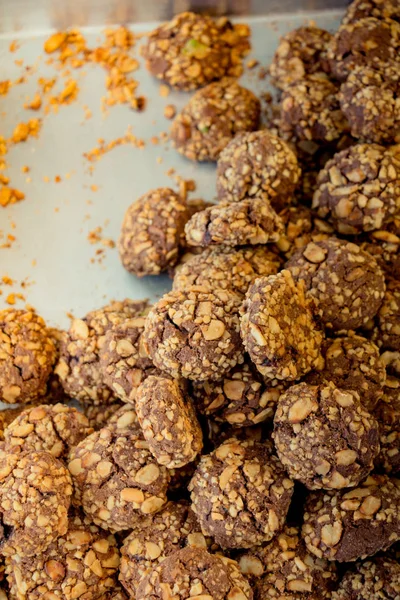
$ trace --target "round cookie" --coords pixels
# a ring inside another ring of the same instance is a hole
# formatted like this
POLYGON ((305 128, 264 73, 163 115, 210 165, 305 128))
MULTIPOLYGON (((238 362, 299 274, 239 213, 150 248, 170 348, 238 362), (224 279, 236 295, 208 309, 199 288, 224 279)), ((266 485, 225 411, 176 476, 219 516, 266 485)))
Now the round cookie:
POLYGON ((250 30, 248 26, 243 24, 233 24, 225 17, 215 20, 205 15, 201 15, 190 12, 182 12, 169 22, 162 24, 149 34, 147 43, 142 48, 142 54, 146 61, 146 66, 152 75, 165 82, 172 87, 181 90, 190 91, 203 86, 226 75, 237 77, 241 76, 242 70, 241 58, 247 54, 250 48, 249 39, 250 30))
POLYGON ((347 79, 341 86, 339 96, 341 109, 348 121, 352 136, 374 143, 393 143, 400 140, 400 77, 398 65, 388 63, 381 69, 377 69, 367 66, 356 67, 349 75, 347 79))
POLYGON ((400 378, 389 376, 386 381, 384 388, 382 397, 373 413, 379 425, 380 431, 380 452, 375 461, 375 465, 377 469, 391 475, 397 475, 400 471, 400 378))
POLYGON ((353 335, 324 340, 322 347, 323 365, 321 370, 310 372, 304 380, 311 385, 319 385, 326 381, 332 381, 338 388, 356 391, 360 397, 361 403, 366 410, 371 411, 379 401, 383 394, 383 389, 386 379, 386 372, 385 363, 380 357, 378 348, 372 341, 357 335, 353 335))
POLYGON ((306 296, 314 302, 315 308, 315 313, 326 327, 336 330, 347 330, 356 329, 368 323, 376 314, 381 306, 385 291, 385 277, 373 257, 353 243, 337 239, 333 237, 317 243, 311 242, 304 248, 295 253, 286 264, 295 281, 303 281, 305 285, 306 296))
POLYGON ((315 74, 289 85, 284 91, 281 100, 281 115, 282 129, 287 136, 300 140, 308 140, 326 142, 331 142, 339 138, 348 128, 347 120, 341 110, 337 96, 338 90, 337 85, 321 74, 315 74))
POLYGON ((309 489, 339 489, 355 486, 371 472, 374 467, 374 459, 379 455, 379 427, 377 421, 364 409, 356 392, 340 389, 330 382, 315 387, 303 382, 291 387, 280 396, 275 414, 273 439, 278 456, 292 479, 298 480, 309 489))
POLYGON ((228 144, 219 157, 217 168, 217 195, 220 202, 236 202, 255 197, 267 198, 275 210, 281 210, 293 202, 293 193, 299 181, 301 173, 295 153, 285 141, 265 130, 248 133, 239 134, 228 144))
POLYGON ((327 55, 332 75, 340 81, 345 81, 350 73, 358 66, 371 66, 379 69, 384 68, 385 63, 398 59, 400 47, 400 24, 390 19, 379 19, 372 17, 367 17, 348 24, 341 25, 329 45, 327 55))
POLYGON ((223 548, 249 548, 267 541, 274 537, 284 524, 293 492, 293 482, 288 478, 279 461, 272 453, 269 445, 252 441, 241 441, 232 437, 210 454, 202 457, 188 488, 191 493, 192 507, 200 523, 203 533, 210 536, 223 548))
POLYGON ((300 529, 297 527, 285 525, 282 531, 269 543, 255 547, 237 557, 240 569, 243 575, 251 578, 256 600, 269 599, 301 600, 305 599, 330 598, 331 592, 336 586, 337 576, 335 564, 326 560, 317 558, 308 552, 300 535, 300 529))
POLYGON ((175 378, 183 377, 195 381, 199 381, 220 379, 227 372, 237 364, 243 362, 243 349, 240 337, 238 312, 241 301, 240 297, 232 292, 218 289, 212 291, 207 287, 193 286, 185 290, 177 290, 166 294, 153 306, 146 320, 144 336, 145 346, 155 365, 175 378))
POLYGON ((207 542, 201 531, 196 518, 188 502, 169 502, 159 513, 134 519, 131 526, 132 532, 125 538, 121 549, 120 580, 130 595, 134 598, 138 586, 141 581, 154 567, 158 565, 167 557, 186 546, 197 547, 207 549, 207 542))
POLYGON ((114 302, 100 309, 89 312, 83 319, 74 319, 61 344, 60 358, 55 370, 67 396, 78 400, 83 403, 96 404, 114 403, 115 399, 109 387, 105 384, 102 367, 100 363, 100 351, 105 339, 105 335, 110 328, 128 319, 137 317, 147 305, 147 301, 136 301, 127 299, 121 302, 114 302))
POLYGON ((392 19, 400 22, 400 6, 398 0, 353 0, 347 8, 346 12, 342 20, 342 24, 353 23, 361 19, 368 17, 374 17, 380 19, 392 19))
POLYGON ((126 270, 139 277, 147 275, 158 275, 177 263, 179 256, 179 250, 184 237, 184 226, 189 216, 186 203, 181 197, 169 188, 157 188, 146 193, 128 207, 124 217, 118 242, 118 248, 121 262, 126 270))
POLYGON ((129 529, 136 513, 146 515, 160 510, 166 502, 166 493, 170 477, 165 467, 158 465, 148 449, 148 444, 134 427, 119 429, 116 425, 110 424, 99 431, 93 433, 72 450, 68 467, 73 479, 75 490, 75 499, 93 522, 109 531, 115 532, 129 529))
POLYGON ((210 381, 192 384, 192 395, 197 411, 201 414, 218 422, 225 422, 236 428, 249 427, 267 421, 271 423, 279 397, 284 388, 272 380, 268 385, 261 375, 248 359, 244 364, 235 366, 221 381, 214 382, 210 381))
POLYGON ((312 205, 320 217, 329 221, 339 233, 349 235, 381 229, 394 217, 398 216, 400 211, 399 199, 400 191, 400 155, 392 149, 374 144, 357 144, 338 153, 330 160, 320 172, 317 179, 317 187, 313 197, 312 205))
POLYGON ((67 515, 71 500, 72 488, 70 475, 62 463, 47 452, 6 452, 2 451, 0 459, 0 550, 2 555, 11 557, 17 555, 23 558, 35 556, 39 553, 45 551, 48 546, 67 531, 67 515))
POLYGON ((99 529, 87 518, 77 513, 70 516, 67 532, 51 544, 44 553, 38 554, 29 558, 22 558, 16 554, 7 558, 6 571, 11 593, 16 598, 23 598, 27 600, 38 600, 56 598, 71 600, 75 598, 84 598, 88 600, 94 600, 101 598, 116 585, 118 569, 120 559, 116 540, 112 535, 99 529))
POLYGON ((258 128, 260 116, 260 101, 251 91, 239 85, 234 79, 225 78, 220 81, 212 83, 196 92, 173 122, 170 134, 170 138, 174 146, 180 154, 193 161, 216 161, 224 148, 238 133, 252 131, 258 128))
POLYGON ((344 575, 335 594, 335 599, 340 600, 375 600, 378 598, 384 598, 388 600, 395 600, 399 597, 400 587, 400 563, 387 557, 381 556, 367 561, 358 563, 354 568, 347 571, 344 575))
POLYGON ((0 400, 6 403, 27 403, 35 400, 46 394, 46 385, 52 370, 53 365, 56 359, 56 349, 49 332, 43 319, 31 310, 24 311, 11 308, 0 311, 0 400))
POLYGON ((203 600, 253 600, 253 593, 248 582, 241 574, 236 562, 221 555, 212 555, 204 549, 188 547, 174 553, 159 564, 143 579, 136 591, 136 600, 164 600, 169 597, 175 600, 185 600, 192 597, 203 600))
POLYGON ((309 75, 318 72, 328 71, 328 65, 326 57, 327 47, 333 37, 329 32, 319 28, 311 26, 297 28, 282 37, 272 60, 270 67, 270 74, 273 85, 284 91, 289 85, 302 80, 309 75))
POLYGON ((320 364, 320 349, 323 337, 314 321, 309 301, 305 298, 304 285, 295 283, 289 271, 284 270, 276 275, 257 279, 249 288, 242 308, 241 329, 243 343, 253 362, 262 375, 268 379, 291 380, 297 379, 320 364))
POLYGON ((200 452, 203 446, 202 431, 196 415, 192 401, 188 396, 184 395, 178 382, 169 378, 163 377, 150 376, 142 383, 137 392, 135 405, 139 422, 150 451, 159 464, 163 465, 170 469, 182 467, 193 461, 200 452))
POLYGON ((374 340, 381 350, 400 351, 400 281, 392 280, 388 280, 386 292, 384 296, 382 304, 377 316, 377 326, 374 332, 374 340))
POLYGON ((53 406, 49 405, 42 405, 25 410, 7 427, 4 433, 5 445, 5 450, 13 450, 17 447, 24 451, 47 451, 56 458, 66 459, 71 449, 93 432, 86 417, 75 408, 60 403, 53 406))
POLYGON ((278 241, 283 231, 283 226, 279 217, 266 198, 259 198, 255 197, 232 203, 223 202, 197 213, 188 221, 185 227, 186 242, 190 246, 199 246, 206 247, 212 245, 240 246, 249 244, 253 245, 270 243, 278 241))
POLYGON ((276 274, 281 263, 277 254, 264 245, 234 248, 222 246, 205 248, 199 255, 194 255, 187 261, 177 267, 173 281, 173 290, 184 290, 193 285, 208 286, 212 289, 218 288, 230 290, 241 295, 245 294, 250 284, 258 277, 276 274))
POLYGON ((318 557, 341 562, 349 562, 368 557, 388 548, 395 542, 400 539, 400 488, 396 479, 391 479, 386 476, 373 475, 368 477, 359 487, 349 490, 337 490, 311 493, 307 498, 302 531, 302 535, 309 551, 318 557))

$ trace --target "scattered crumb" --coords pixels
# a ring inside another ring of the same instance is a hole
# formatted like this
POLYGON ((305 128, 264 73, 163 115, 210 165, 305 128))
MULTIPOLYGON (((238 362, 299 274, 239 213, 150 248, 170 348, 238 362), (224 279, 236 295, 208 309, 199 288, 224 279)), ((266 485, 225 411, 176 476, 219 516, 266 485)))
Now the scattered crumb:
POLYGON ((167 97, 170 93, 170 89, 167 85, 163 84, 161 84, 159 88, 159 93, 161 97, 167 97))
POLYGON ((88 161, 93 162, 97 161, 105 154, 109 152, 118 146, 129 144, 137 148, 143 148, 145 144, 143 140, 135 136, 132 132, 131 127, 128 127, 127 131, 124 136, 114 139, 107 143, 102 139, 98 140, 99 146, 94 148, 88 152, 83 154, 83 155, 88 161))
POLYGON ((30 167, 29 167, 25 165, 21 167, 21 171, 22 173, 26 173, 30 172, 30 167))
POLYGON ((93 184, 90 187, 91 191, 96 192, 97 192, 99 188, 98 187, 97 185, 93 184))
POLYGON ((40 119, 30 119, 27 123, 22 122, 18 123, 14 130, 13 134, 11 138, 11 142, 15 144, 26 141, 30 136, 38 137, 41 126, 42 123, 40 119))
POLYGON ((0 95, 3 96, 7 94, 11 86, 11 81, 9 80, 2 80, 4 81, 0 81, 0 95))
POLYGON ((259 61, 253 58, 253 59, 248 60, 247 64, 247 68, 249 69, 253 69, 254 67, 258 66, 259 62, 259 61))
POLYGON ((175 106, 170 104, 171 105, 166 105, 164 109, 164 116, 168 119, 172 119, 175 117, 176 113, 176 108, 175 106))
POLYGON ((5 186, 0 189, 0 206, 5 207, 9 205, 17 203, 25 198, 25 194, 22 192, 16 189, 5 186))
POLYGON ((6 297, 5 302, 10 305, 15 305, 17 300, 25 301, 26 299, 24 295, 20 293, 11 293, 6 297))
POLYGON ((9 51, 12 53, 16 52, 20 47, 19 43, 15 40, 14 40, 10 43, 9 47, 9 51))

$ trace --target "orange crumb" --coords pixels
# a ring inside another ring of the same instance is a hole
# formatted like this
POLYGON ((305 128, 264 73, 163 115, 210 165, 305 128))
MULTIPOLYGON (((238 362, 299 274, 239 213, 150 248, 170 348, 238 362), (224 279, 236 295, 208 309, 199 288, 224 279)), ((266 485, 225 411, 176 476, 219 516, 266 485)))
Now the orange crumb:
POLYGON ((42 101, 41 96, 37 93, 36 93, 31 102, 25 104, 23 108, 34 110, 38 110, 40 109, 42 105, 42 101))
POLYGON ((20 191, 6 186, 0 189, 0 206, 5 207, 12 204, 16 203, 24 199, 25 195, 20 191))
POLYGON ((10 276, 4 275, 6 276, 2 276, 2 283, 6 285, 12 285, 14 284, 14 280, 9 277, 10 276))
POLYGON ((159 138, 156 136, 152 136, 154 137, 150 138, 150 142, 154 145, 158 145, 159 143, 159 138))
POLYGON ((61 177, 58 175, 54 177, 54 179, 56 183, 58 183, 62 181, 61 177))
POLYGON ((93 184, 90 187, 91 191, 95 192, 99 190, 97 189, 99 189, 97 185, 93 184))
POLYGON ((12 53, 16 52, 19 48, 20 47, 17 41, 15 40, 14 40, 10 43, 9 47, 9 51, 12 53))
POLYGON ((43 182, 47 183, 50 182, 50 178, 47 176, 43 176, 43 182))
POLYGON ((41 126, 41 119, 31 119, 26 123, 22 122, 18 124, 15 128, 12 136, 11 141, 16 144, 17 143, 24 142, 31 136, 37 137, 39 133, 41 126))
POLYGON ((24 63, 23 59, 16 59, 14 62, 16 66, 23 66, 23 61, 24 63))
POLYGON ((1 174, 0 175, 0 183, 4 185, 8 185, 9 181, 9 177, 5 176, 1 174))
POLYGON ((167 85, 163 84, 161 84, 159 88, 159 93, 161 97, 167 97, 170 93, 170 89, 167 85))
POLYGON ((3 80, 5 81, 0 81, 0 95, 4 96, 5 95, 7 94, 11 86, 11 81, 7 80, 3 80))
POLYGON ((5 302, 10 305, 15 305, 17 299, 24 301, 25 301, 25 297, 23 294, 17 293, 11 293, 6 297, 5 302))
POLYGON ((163 161, 162 157, 157 157, 156 161, 157 161, 158 164, 161 164, 163 161))
POLYGON ((37 265, 37 260, 35 259, 34 258, 31 262, 32 267, 38 266, 37 265))
POLYGON ((99 146, 94 148, 88 152, 83 155, 88 161, 93 162, 98 160, 105 154, 112 150, 118 146, 129 144, 139 148, 144 146, 144 141, 136 137, 132 132, 131 127, 128 127, 127 131, 125 135, 119 138, 114 139, 107 143, 102 139, 98 139, 99 146))
POLYGON ((172 119, 175 117, 176 113, 176 107, 173 105, 166 105, 164 109, 164 116, 168 119, 172 119))
POLYGON ((30 171, 30 167, 29 167, 25 165, 26 166, 22 166, 21 168, 21 172, 24 173, 28 173, 30 171))
POLYGON ((259 61, 253 58, 253 59, 248 60, 247 64, 247 68, 250 69, 252 69, 259 64, 259 61))

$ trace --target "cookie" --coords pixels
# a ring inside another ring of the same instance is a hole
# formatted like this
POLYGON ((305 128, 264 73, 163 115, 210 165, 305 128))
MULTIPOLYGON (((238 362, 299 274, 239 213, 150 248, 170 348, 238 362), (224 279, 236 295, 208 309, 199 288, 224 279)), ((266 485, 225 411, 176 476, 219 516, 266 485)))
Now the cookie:
POLYGON ((118 432, 122 432, 122 431, 127 429, 132 432, 134 430, 141 434, 141 429, 135 407, 132 404, 128 403, 123 405, 111 415, 107 422, 107 424, 113 425, 118 432))
POLYGON ((294 280, 304 282, 307 297, 312 300, 315 306, 315 312, 325 327, 336 330, 351 330, 364 326, 377 313, 383 301, 385 290, 385 277, 372 256, 353 243, 332 237, 327 240, 315 243, 311 242, 304 248, 296 252, 289 260, 286 265, 294 280))
POLYGON ((400 281, 394 280, 389 280, 382 304, 377 316, 377 326, 373 336, 375 341, 381 350, 400 351, 400 281))
POLYGON ((224 202, 197 213, 188 221, 185 227, 186 242, 190 246, 197 246, 206 247, 212 245, 218 245, 235 246, 265 244, 278 241, 283 231, 283 227, 278 216, 266 198, 259 198, 255 197, 232 203, 224 202))
POLYGON ((39 553, 44 552, 60 535, 64 535, 67 529, 67 515, 71 500, 72 491, 71 478, 66 468, 62 463, 47 452, 2 452, 0 458, 0 550, 2 555, 11 557, 17 555, 23 558, 35 556, 39 553))
POLYGON ((370 66, 380 69, 384 68, 385 63, 398 59, 400 47, 400 24, 391 19, 379 19, 372 17, 367 17, 347 24, 341 25, 329 45, 327 55, 332 75, 340 81, 345 81, 351 72, 358 66, 370 66))
POLYGON ((158 465, 148 449, 148 444, 134 427, 120 430, 115 425, 111 424, 90 435, 72 450, 68 467, 73 479, 75 490, 75 500, 93 522, 109 531, 115 532, 129 529, 136 513, 146 515, 160 510, 166 502, 166 494, 170 476, 164 466, 158 465))
POLYGON ((373 475, 368 477, 359 487, 349 490, 339 490, 314 492, 307 498, 304 516, 304 524, 302 530, 302 535, 309 551, 318 557, 341 562, 349 562, 368 557, 388 548, 395 542, 400 539, 400 488, 396 479, 391 479, 386 476, 373 475))
POLYGON ((234 79, 225 78, 217 82, 212 83, 196 92, 175 119, 171 127, 170 138, 174 146, 180 154, 193 161, 216 161, 224 147, 239 133, 253 131, 258 128, 260 116, 260 101, 251 91, 239 85, 234 79))
POLYGON ((256 197, 267 198, 275 210, 281 210, 293 202, 293 194, 299 181, 301 173, 295 153, 286 142, 265 130, 248 133, 239 134, 228 144, 219 157, 217 168, 217 194, 219 202, 237 202, 256 197))
POLYGON ((146 193, 128 207, 124 217, 118 242, 118 247, 120 259, 125 269, 136 276, 157 275, 175 265, 178 260, 180 247, 184 236, 184 226, 189 216, 186 203, 181 197, 169 188, 157 188, 146 193))
POLYGON ((389 376, 386 381, 383 391, 383 396, 379 402, 373 413, 379 425, 380 431, 380 452, 375 461, 375 465, 378 470, 390 475, 397 475, 400 471, 400 378, 389 376))
POLYGON ((37 554, 29 558, 22 558, 18 555, 7 557, 6 571, 11 593, 16 599, 39 600, 46 598, 62 598, 66 600, 71 600, 82 597, 88 600, 96 600, 113 589, 116 584, 118 569, 120 558, 116 540, 113 536, 97 527, 87 518, 77 512, 70 517, 68 524, 68 530, 48 547, 44 553, 37 554))
POLYGON ((93 432, 86 417, 76 409, 62 404, 53 405, 42 405, 25 410, 7 427, 4 433, 5 449, 13 450, 17 447, 24 451, 47 451, 56 458, 66 459, 71 449, 93 432))
POLYGON ((284 525, 293 491, 293 483, 287 476, 282 466, 276 457, 272 455, 268 444, 240 440, 232 438, 222 444, 210 454, 202 457, 188 488, 191 493, 192 507, 200 523, 203 533, 210 536, 223 548, 249 548, 272 539, 284 525))
POLYGON ((149 450, 156 459, 158 463, 169 468, 178 468, 192 462, 200 452, 203 446, 202 432, 191 400, 188 396, 183 394, 181 387, 177 381, 164 377, 150 376, 142 383, 137 392, 135 406, 144 437, 148 443, 149 450))
POLYGON ((312 369, 317 367, 321 360, 320 349, 322 342, 322 335, 315 323, 309 301, 306 299, 303 285, 295 283, 289 271, 284 270, 276 275, 257 279, 249 288, 242 308, 241 331, 244 346, 258 370, 265 378, 291 381, 297 379, 312 369))
POLYGON ((178 600, 185 600, 189 598, 195 598, 219 600, 253 600, 253 594, 248 582, 241 574, 236 562, 221 555, 212 555, 204 549, 187 547, 174 553, 154 568, 150 572, 142 581, 136 590, 136 600, 164 600, 169 597, 178 600))
POLYGON ((281 262, 277 254, 264 245, 256 245, 247 247, 233 248, 224 246, 208 247, 199 254, 193 256, 185 262, 177 267, 173 281, 173 290, 184 290, 193 285, 208 286, 212 289, 218 288, 230 290, 242 296, 245 294, 250 284, 258 277, 276 274, 280 266, 281 262))
POLYGON ((20 405, 14 408, 10 408, 2 410, 0 410, 0 441, 4 441, 4 432, 7 427, 25 410, 34 406, 34 404, 29 404, 27 405, 20 405))
POLYGON ((326 55, 327 47, 333 36, 328 31, 312 26, 297 28, 282 37, 272 60, 270 67, 271 80, 274 86, 284 91, 290 85, 294 83, 299 82, 309 75, 319 72, 329 71, 326 55))
POLYGON ((340 389, 331 382, 316 386, 303 383, 292 386, 280 396, 275 414, 273 438, 278 456, 292 479, 298 480, 309 489, 340 489, 355 486, 374 469, 374 461, 379 452, 379 427, 377 421, 364 409, 356 392, 340 389))
POLYGON ((237 364, 243 362, 243 350, 239 330, 239 317, 238 312, 241 301, 240 297, 230 291, 217 289, 213 291, 206 287, 193 286, 185 290, 178 290, 165 294, 153 307, 147 317, 145 326, 144 341, 146 349, 155 366, 165 371, 175 378, 183 377, 195 381, 199 381, 220 379, 227 372, 237 364))
POLYGON ((347 571, 341 581, 334 595, 335 600, 374 600, 379 597, 394 600, 399 597, 400 587, 400 564, 396 561, 389 558, 380 556, 367 561, 358 563, 355 567, 347 571))
POLYGON ((354 23, 361 19, 368 17, 373 17, 379 19, 392 19, 400 22, 400 8, 398 0, 353 0, 348 7, 342 20, 342 24, 354 23))
POLYGON ((225 17, 215 20, 205 15, 201 15, 190 12, 184 12, 179 14, 172 20, 159 26, 149 34, 147 42, 142 48, 142 54, 146 61, 146 66, 152 75, 165 82, 172 87, 180 90, 189 91, 199 88, 226 75, 238 77, 242 74, 242 57, 246 55, 250 48, 249 39, 250 31, 248 26, 243 24, 233 24, 225 17))
POLYGON ((400 189, 400 155, 393 150, 376 144, 357 144, 336 154, 325 166, 320 172, 317 179, 317 188, 314 194, 312 205, 320 217, 329 221, 339 233, 349 235, 381 229, 394 217, 398 216, 400 211, 399 199, 400 189))
POLYGON ((53 365, 56 359, 56 349, 45 323, 41 317, 31 310, 24 311, 11 308, 0 311, 0 400, 11 404, 16 403, 20 404, 32 402, 45 395, 47 382, 51 373, 53 365))

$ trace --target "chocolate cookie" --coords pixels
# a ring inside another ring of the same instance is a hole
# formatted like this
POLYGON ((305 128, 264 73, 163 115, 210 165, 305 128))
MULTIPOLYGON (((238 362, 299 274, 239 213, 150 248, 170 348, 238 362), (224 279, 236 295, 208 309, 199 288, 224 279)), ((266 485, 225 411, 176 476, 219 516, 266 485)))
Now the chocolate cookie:
POLYGON ((390 475, 397 475, 400 471, 400 378, 389 376, 384 387, 382 397, 373 413, 379 425, 380 431, 380 452, 375 462, 376 468, 390 475))
POLYGON ((311 26, 297 28, 284 36, 281 39, 270 66, 270 73, 273 85, 284 91, 292 83, 299 82, 309 75, 319 72, 328 72, 329 68, 326 56, 327 47, 332 38, 330 33, 322 29, 311 26))
POLYGON ((292 495, 294 484, 286 475, 279 461, 271 452, 268 444, 240 440, 232 438, 222 444, 210 454, 202 457, 188 488, 191 493, 192 507, 198 518, 203 532, 211 537, 223 548, 250 548, 273 538, 284 524, 292 495))
POLYGON ((238 312, 241 298, 232 292, 218 289, 211 291, 208 287, 194 286, 183 291, 177 290, 166 294, 153 306, 146 320, 144 336, 145 346, 155 365, 176 378, 184 377, 194 381, 199 381, 219 379, 234 366, 243 361, 243 349, 240 337, 238 312))
POLYGON ((309 489, 339 489, 355 486, 371 472, 379 452, 379 426, 375 419, 364 409, 356 392, 340 389, 331 382, 315 386, 302 383, 293 386, 280 396, 274 419, 274 430, 273 437, 278 455, 291 478, 301 481, 309 489))
POLYGON ((325 241, 316 243, 312 242, 294 254, 286 265, 295 281, 303 281, 306 289, 306 296, 314 302, 316 313, 326 327, 336 330, 347 330, 356 329, 366 324, 378 311, 382 303, 385 291, 385 277, 372 256, 353 243, 331 237, 325 241))
POLYGON ((173 144, 180 154, 193 161, 216 161, 224 148, 238 133, 252 131, 258 128, 260 113, 260 101, 251 91, 239 85, 234 79, 225 78, 220 81, 212 83, 196 92, 173 122, 170 135, 173 144))
POLYGON ((146 66, 151 74, 177 89, 187 91, 196 89, 221 78, 226 75, 238 77, 242 74, 242 57, 246 55, 250 49, 249 38, 250 31, 248 26, 243 24, 233 24, 225 17, 214 20, 208 16, 196 14, 192 12, 183 12, 174 17, 172 21, 162 24, 150 33, 146 45, 142 47, 142 54, 146 61, 146 66))
POLYGON ((0 550, 2 555, 11 557, 17 555, 21 558, 32 557, 46 550, 60 535, 64 535, 67 529, 67 515, 70 504, 72 492, 71 479, 67 469, 62 463, 47 452, 2 452, 0 458, 0 550))
POLYGON ((134 427, 120 430, 115 425, 111 424, 92 434, 72 450, 68 467, 74 483, 76 502, 81 505, 87 516, 104 529, 114 532, 129 529, 135 513, 146 515, 160 510, 166 502, 166 494, 170 476, 164 466, 158 465, 148 449, 148 444, 134 427))
POLYGON ((53 365, 56 359, 56 349, 45 323, 41 317, 31 310, 24 311, 11 308, 0 311, 0 400, 7 403, 27 403, 35 400, 46 394, 46 385, 52 370, 53 365))
POLYGON ((374 340, 381 350, 400 351, 400 281, 394 280, 388 280, 386 292, 383 298, 382 304, 377 316, 377 326, 374 332, 374 340))
POLYGON ((317 188, 313 197, 313 206, 317 211, 320 217, 329 221, 339 233, 349 235, 381 229, 394 217, 398 216, 400 211, 399 199, 400 191, 400 155, 390 148, 386 149, 376 144, 357 144, 336 154, 325 166, 320 172, 317 179, 317 188))
POLYGON ((147 577, 143 579, 136 591, 136 600, 164 600, 169 597, 178 600, 185 600, 189 598, 195 598, 205 600, 253 600, 253 593, 248 582, 241 574, 236 562, 221 555, 212 555, 204 549, 187 547, 174 553, 151 570, 147 577))
POLYGON ((269 379, 290 380, 297 379, 319 365, 321 359, 320 354, 322 335, 315 324, 309 301, 306 299, 303 285, 295 283, 289 271, 285 270, 278 274, 257 279, 249 288, 243 305, 241 323, 241 332, 244 345, 252 360, 261 374, 269 379))
POLYGON ((278 216, 266 198, 255 197, 232 203, 224 202, 197 213, 188 221, 185 227, 186 242, 190 246, 199 246, 206 247, 212 245, 240 246, 249 244, 253 245, 270 243, 278 241, 283 231, 283 226, 278 216))
POLYGON ((399 597, 400 589, 400 564, 396 561, 386 557, 381 556, 367 561, 358 563, 354 568, 347 571, 341 581, 337 590, 334 595, 335 600, 376 600, 378 597, 390 600, 395 600, 399 597))
POLYGON ((304 515, 304 524, 302 530, 302 534, 309 551, 318 557, 341 562, 349 562, 368 557, 388 548, 396 541, 400 539, 400 488, 396 479, 391 479, 386 476, 370 476, 358 487, 348 491, 341 490, 314 492, 307 499, 304 515))
POLYGON ((7 427, 25 410, 29 408, 32 408, 36 405, 32 404, 26 405, 21 405, 14 408, 10 408, 2 410, 0 410, 0 441, 4 441, 4 432, 7 427))
POLYGON ((118 248, 121 261, 125 269, 139 277, 147 275, 157 275, 175 265, 178 260, 180 247, 184 236, 184 226, 189 217, 186 202, 172 190, 168 188, 157 188, 145 194, 129 206, 125 214, 118 243, 118 248))
POLYGON ((275 210, 281 210, 293 202, 293 193, 299 181, 301 174, 295 154, 287 143, 265 130, 250 133, 238 134, 226 147, 221 153, 217 168, 217 193, 219 201, 236 202, 255 197, 267 198, 275 210))
POLYGON ((378 19, 392 19, 400 22, 400 6, 397 0, 353 0, 348 7, 342 20, 342 24, 353 23, 361 19, 368 17, 374 17, 378 19))

